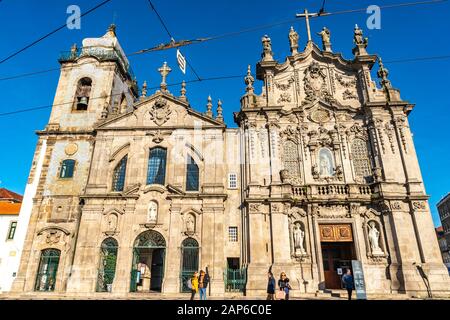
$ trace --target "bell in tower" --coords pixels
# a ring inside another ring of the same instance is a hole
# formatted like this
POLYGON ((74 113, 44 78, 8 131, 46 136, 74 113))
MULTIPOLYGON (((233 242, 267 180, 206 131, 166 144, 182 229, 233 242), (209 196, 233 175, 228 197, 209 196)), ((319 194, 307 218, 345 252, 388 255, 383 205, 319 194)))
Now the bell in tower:
POLYGON ((86 111, 88 107, 89 99, 91 91, 92 84, 92 80, 88 78, 82 78, 79 82, 77 87, 76 96, 76 105, 75 107, 77 111, 86 111))

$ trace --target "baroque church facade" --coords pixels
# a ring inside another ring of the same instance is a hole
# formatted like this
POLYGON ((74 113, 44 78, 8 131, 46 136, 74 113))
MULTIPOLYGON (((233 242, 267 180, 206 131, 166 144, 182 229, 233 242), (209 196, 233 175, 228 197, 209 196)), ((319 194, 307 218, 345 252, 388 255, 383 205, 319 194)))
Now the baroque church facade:
POLYGON ((214 113, 212 99, 208 98, 205 112, 196 111, 189 102, 184 82, 178 95, 170 92, 166 81, 171 69, 165 62, 159 70, 162 78, 159 90, 148 96, 146 82, 139 91, 127 59, 116 37, 115 27, 111 26, 103 37, 84 39, 82 49, 74 48, 60 58, 61 74, 49 122, 45 129, 37 132, 39 138, 29 179, 38 181, 32 204, 28 229, 12 293, 25 294, 47 293, 91 297, 105 294, 124 297, 137 293, 158 292, 169 295, 188 291, 186 282, 193 272, 205 268, 211 277, 210 294, 220 296, 232 291, 257 297, 266 293, 267 271, 288 273, 295 297, 321 290, 341 288, 340 274, 352 266, 352 259, 362 262, 367 294, 393 294, 426 295, 430 288, 434 293, 449 294, 448 273, 442 262, 408 121, 413 104, 403 100, 388 79, 388 72, 379 59, 378 77, 382 80, 380 89, 370 77, 378 57, 367 52, 367 40, 357 26, 354 31, 353 61, 332 52, 329 30, 322 29, 322 50, 309 39, 304 50, 299 52, 298 35, 292 28, 289 34, 291 53, 282 63, 275 60, 270 38, 264 35, 262 59, 257 63, 256 78, 262 81, 262 93, 256 94, 250 65, 245 79, 246 93, 241 97, 241 109, 233 114, 238 128, 228 128, 224 122, 220 99, 214 113))

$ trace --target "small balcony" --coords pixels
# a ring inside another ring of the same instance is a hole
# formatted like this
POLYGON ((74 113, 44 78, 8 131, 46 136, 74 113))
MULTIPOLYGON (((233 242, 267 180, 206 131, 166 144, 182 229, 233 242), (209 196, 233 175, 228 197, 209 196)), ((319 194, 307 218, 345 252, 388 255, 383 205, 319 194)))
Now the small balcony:
POLYGON ((346 200, 350 199, 355 200, 369 200, 375 195, 374 185, 362 184, 311 184, 309 185, 297 186, 283 185, 282 188, 283 197, 293 198, 295 200, 346 200))

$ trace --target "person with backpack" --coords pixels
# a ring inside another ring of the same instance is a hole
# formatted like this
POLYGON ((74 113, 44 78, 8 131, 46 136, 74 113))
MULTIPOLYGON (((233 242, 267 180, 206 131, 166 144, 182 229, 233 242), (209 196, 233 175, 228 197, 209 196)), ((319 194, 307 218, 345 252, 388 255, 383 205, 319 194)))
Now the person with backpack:
POLYGON ((272 272, 269 271, 268 273, 268 277, 267 294, 267 300, 275 300, 274 295, 275 297, 275 288, 276 284, 275 283, 275 279, 272 272))
POLYGON ((195 296, 195 295, 198 291, 199 280, 198 279, 198 272, 194 272, 194 273, 190 281, 191 297, 190 300, 194 300, 195 296))
POLYGON ((209 274, 202 270, 200 271, 199 284, 199 288, 200 300, 207 300, 206 291, 209 281, 209 274))
POLYGON ((346 273, 342 278, 342 282, 348 293, 348 300, 351 300, 352 296, 352 293, 354 285, 353 277, 350 269, 347 269, 346 273))
POLYGON ((277 298, 281 300, 289 300, 289 291, 292 289, 289 283, 289 279, 287 278, 286 273, 282 272, 280 275, 280 279, 278 280, 278 284, 280 292, 284 292, 284 294, 280 294, 280 293, 277 294, 277 298), (284 296, 284 298, 281 297, 284 296))

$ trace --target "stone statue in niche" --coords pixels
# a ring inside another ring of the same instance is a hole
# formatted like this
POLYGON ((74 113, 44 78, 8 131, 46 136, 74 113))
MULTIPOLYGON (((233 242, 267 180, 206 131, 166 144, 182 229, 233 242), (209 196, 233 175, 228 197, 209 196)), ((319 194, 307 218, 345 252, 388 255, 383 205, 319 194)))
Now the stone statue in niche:
POLYGON ((319 153, 319 168, 320 176, 324 177, 328 177, 333 175, 333 160, 332 155, 330 150, 325 148, 322 148, 319 153))
POLYGON ((371 248, 372 254, 375 255, 381 255, 384 253, 383 252, 379 246, 379 241, 380 233, 377 228, 376 224, 373 220, 368 223, 369 232, 368 230, 368 236, 371 248))
POLYGON ((295 254, 304 254, 306 253, 304 248, 303 246, 305 234, 305 232, 303 231, 300 223, 295 223, 293 227, 293 234, 294 244, 295 254))
POLYGON ((156 202, 152 201, 151 201, 149 205, 148 212, 148 222, 152 223, 156 223, 157 219, 158 210, 158 206, 156 202))
POLYGON ((118 218, 116 214, 112 213, 110 213, 107 218, 107 231, 110 232, 115 232, 117 228, 117 222, 118 218))
POLYGON ((193 234, 195 231, 195 218, 190 214, 188 214, 186 220, 186 233, 191 234, 193 234))

